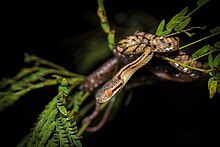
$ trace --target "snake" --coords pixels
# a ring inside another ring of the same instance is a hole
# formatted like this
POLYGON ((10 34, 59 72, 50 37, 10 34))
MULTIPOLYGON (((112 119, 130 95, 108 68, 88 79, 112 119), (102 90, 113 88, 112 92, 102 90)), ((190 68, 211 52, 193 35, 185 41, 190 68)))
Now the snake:
POLYGON ((135 55, 139 55, 139 57, 133 61, 127 64, 123 67, 107 82, 100 88, 96 94, 96 102, 100 104, 104 103, 108 101, 114 97, 125 85, 133 74, 139 69, 148 63, 152 58, 154 54, 154 52, 161 53, 167 52, 174 51, 178 50, 179 46, 179 38, 177 37, 170 37, 156 36, 156 35, 144 32, 135 32, 134 35, 128 36, 123 39, 120 40, 116 45, 116 51, 123 56, 129 56, 131 57, 135 55))
POLYGON ((119 61, 117 57, 113 57, 111 58, 104 63, 98 68, 87 76, 86 76, 85 80, 79 87, 80 90, 85 91, 91 92, 97 87, 102 84, 109 79, 112 75, 116 66, 119 61))
MULTIPOLYGON (((108 60, 97 69, 87 76, 84 83, 80 85, 80 89, 84 91, 93 91, 97 87, 107 81, 98 91, 96 94, 96 105, 95 109, 92 114, 84 118, 82 122, 93 119, 99 114, 100 108, 100 104, 110 101, 105 114, 103 118, 98 125, 92 127, 88 127, 86 130, 89 132, 93 132, 99 130, 105 123, 110 110, 113 104, 115 95, 123 88, 133 74, 139 69, 151 61, 155 52, 158 53, 164 53, 172 51, 177 51, 173 55, 172 59, 181 63, 194 67, 202 67, 202 64, 198 60, 193 60, 189 55, 182 51, 178 50, 180 41, 178 37, 163 37, 154 35, 149 33, 141 32, 135 32, 134 35, 125 38, 119 41, 113 51, 114 56, 108 60), (118 62, 123 62, 125 65, 108 81, 109 77, 113 72, 118 62)), ((176 63, 168 61, 169 64, 180 71, 178 74, 174 74, 174 72, 170 70, 165 65, 161 66, 155 65, 155 61, 153 64, 148 64, 147 69, 155 75, 162 79, 180 82, 191 82, 199 77, 199 73, 192 69, 184 67, 176 63)))

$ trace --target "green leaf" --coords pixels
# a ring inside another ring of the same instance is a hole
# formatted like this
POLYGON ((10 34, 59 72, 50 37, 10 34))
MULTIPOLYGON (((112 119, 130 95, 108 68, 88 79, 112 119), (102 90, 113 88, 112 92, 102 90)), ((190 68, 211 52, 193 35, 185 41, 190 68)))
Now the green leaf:
POLYGON ((217 87, 218 92, 220 95, 220 84, 218 82, 217 87))
POLYGON ((165 24, 165 20, 162 20, 159 25, 156 31, 156 35, 161 34, 163 32, 165 24))
POLYGON ((178 32, 185 28, 187 26, 191 19, 189 16, 188 18, 183 21, 174 28, 174 30, 178 32))
POLYGON ((220 26, 219 26, 215 28, 210 30, 210 33, 213 34, 220 33, 220 26))
POLYGON ((215 75, 215 79, 218 81, 220 81, 220 72, 217 72, 215 75))
POLYGON ((186 16, 180 16, 176 18, 174 22, 179 23, 180 23, 187 18, 189 17, 186 16))
POLYGON ((184 16, 178 16, 180 17, 176 17, 175 20, 174 19, 171 23, 170 21, 166 26, 166 29, 173 29, 175 27, 185 19, 188 17, 184 16))
POLYGON ((208 57, 208 63, 211 69, 212 68, 214 67, 212 55, 210 54, 208 57))
POLYGON ((65 106, 61 106, 57 105, 58 110, 59 108, 60 113, 61 113, 65 116, 67 116, 67 108, 66 110, 65 106))
POLYGON ((220 52, 215 58, 213 62, 214 66, 219 66, 220 64, 220 52))
POLYGON ((68 88, 66 87, 62 87, 62 91, 65 96, 67 96, 69 92, 68 93, 68 88))
POLYGON ((170 33, 172 30, 168 30, 164 31, 157 35, 160 36, 164 36, 170 33))
POLYGON ((200 7, 204 5, 211 0, 200 0, 197 2, 197 6, 200 7))
POLYGON ((220 41, 219 41, 215 43, 214 46, 214 47, 219 48, 220 48, 220 41))
POLYGON ((166 29, 170 29, 174 28, 177 24, 174 23, 179 23, 180 18, 185 15, 188 10, 188 7, 185 7, 181 12, 177 14, 167 23, 166 28, 166 29))
POLYGON ((217 81, 212 78, 210 78, 208 82, 208 86, 210 98, 212 98, 215 94, 217 90, 217 81))
POLYGON ((196 33, 183 32, 185 33, 190 37, 191 37, 196 33))
POLYGON ((40 142, 40 144, 44 144, 48 141, 46 140, 49 140, 49 138, 55 128, 56 124, 57 123, 53 122, 47 126, 47 130, 44 131, 42 130, 44 132, 40 142))
POLYGON ((68 94, 68 86, 67 88, 68 84, 68 82, 64 77, 61 82, 61 85, 59 86, 59 90, 61 93, 62 91, 64 95, 67 96, 68 94))
POLYGON ((169 26, 167 23, 166 28, 166 29, 170 29, 171 30, 179 24, 179 22, 172 21, 174 22, 170 23, 169 22, 169 26))
POLYGON ((188 7, 185 7, 181 12, 177 14, 179 18, 179 16, 184 16, 188 10, 188 7))
POLYGON ((78 147, 82 147, 82 145, 80 141, 81 140, 73 140, 75 145, 78 147))
POLYGON ((200 56, 204 54, 209 50, 210 46, 211 45, 205 45, 205 46, 198 50, 194 53, 192 54, 192 58, 195 58, 200 56))
POLYGON ((209 50, 210 52, 214 52, 219 50, 219 48, 214 47, 210 47, 209 50))
POLYGON ((210 87, 212 82, 214 79, 212 76, 210 79, 209 77, 208 84, 208 89, 210 87))

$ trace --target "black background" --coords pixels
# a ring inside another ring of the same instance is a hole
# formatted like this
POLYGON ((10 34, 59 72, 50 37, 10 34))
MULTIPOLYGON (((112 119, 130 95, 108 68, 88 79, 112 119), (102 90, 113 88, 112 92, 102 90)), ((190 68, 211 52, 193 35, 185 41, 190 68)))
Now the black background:
MULTIPOLYGON (((159 146, 163 145, 182 146, 192 146, 205 144, 208 146, 217 146, 220 135, 219 101, 219 97, 215 96, 212 101, 209 98, 207 87, 202 80, 201 84, 198 82, 185 84, 169 82, 165 82, 151 86, 147 86, 141 89, 136 89, 134 93, 134 97, 128 107, 122 107, 114 120, 109 123, 100 131, 93 134, 84 142, 84 146, 113 146, 117 144, 123 145, 146 146, 159 146)), ((0 55, 0 77, 12 77, 24 66, 23 57, 23 52, 33 53, 41 57, 51 61, 68 69, 72 69, 70 64, 72 56, 63 47, 62 41, 69 37, 78 35, 97 28, 83 17, 83 12, 96 13, 97 5, 96 0, 90 1, 73 1, 72 3, 56 2, 47 3, 43 2, 23 3, 19 2, 7 3, 4 4, 5 9, 2 14, 1 22, 2 26, 2 41, 0 55)), ((37 117, 52 96, 56 94, 53 88, 46 88, 48 89, 34 91, 26 95, 13 106, 7 109, 0 115, 1 121, 1 145, 15 146, 29 130, 33 125, 37 117)), ((160 20, 171 17, 186 6, 195 8, 196 1, 188 0, 173 0, 161 1, 157 0, 149 1, 135 0, 137 1, 107 0, 105 4, 107 13, 110 20, 116 14, 121 11, 133 9, 140 9, 160 20)), ((219 25, 219 5, 213 0, 206 5, 194 14, 194 23, 201 26, 208 25, 211 29, 219 25)))

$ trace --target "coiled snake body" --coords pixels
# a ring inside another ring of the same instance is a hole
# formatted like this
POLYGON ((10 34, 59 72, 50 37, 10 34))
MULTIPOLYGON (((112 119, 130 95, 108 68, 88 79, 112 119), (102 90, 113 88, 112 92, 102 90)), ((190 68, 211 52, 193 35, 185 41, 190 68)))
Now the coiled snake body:
MULTIPOLYGON (((177 61, 193 67, 202 67, 201 63, 195 60, 191 60, 192 58, 181 50, 178 50, 179 46, 179 37, 161 37, 151 34, 143 32, 137 32, 133 35, 125 38, 119 41, 113 51, 114 57, 110 59, 100 67, 96 70, 86 77, 86 81, 80 87, 81 90, 87 91, 91 91, 95 88, 102 84, 107 78, 110 72, 112 74, 115 67, 118 62, 122 62, 127 64, 119 70, 112 79, 107 82, 100 88, 96 94, 96 105, 95 109, 92 114, 84 118, 82 122, 94 119, 98 114, 100 110, 100 104, 107 102, 113 98, 125 85, 132 75, 139 69, 148 63, 152 58, 155 53, 163 53, 167 52, 176 51, 177 54, 173 54, 173 60, 177 61)), ((195 70, 188 68, 182 66, 176 63, 168 61, 168 63, 181 72, 180 74, 170 74, 164 70, 162 70, 156 66, 148 65, 147 69, 157 76, 163 79, 181 82, 190 82, 198 78, 199 74, 195 70)), ((96 126, 87 128, 86 131, 93 132, 99 130, 104 124, 113 104, 113 101, 111 101, 105 114, 102 121, 96 126)))
POLYGON ((137 59, 121 68, 111 80, 106 83, 103 87, 99 89, 96 95, 96 102, 99 103, 104 103, 106 102, 116 95, 124 86, 130 78, 135 72, 146 64, 152 59, 154 52, 162 53, 165 52, 176 51, 179 47, 179 38, 175 37, 170 37, 168 38, 156 36, 155 35, 143 32, 136 32, 133 36, 129 36, 124 39, 123 39, 116 44, 116 50, 121 54, 127 56, 132 56, 137 54, 141 54, 137 59))

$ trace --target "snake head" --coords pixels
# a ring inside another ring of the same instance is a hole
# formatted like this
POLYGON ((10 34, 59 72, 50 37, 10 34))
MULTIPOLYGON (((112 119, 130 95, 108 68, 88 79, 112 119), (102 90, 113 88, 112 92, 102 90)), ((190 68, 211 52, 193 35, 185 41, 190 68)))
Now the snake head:
POLYGON ((142 42, 140 39, 135 36, 129 36, 119 41, 116 45, 116 50, 121 53, 125 55, 138 54, 142 52, 144 51, 142 49, 147 46, 143 43, 142 42))
POLYGON ((103 85, 101 89, 100 88, 96 94, 96 102, 102 104, 100 103, 104 103, 108 101, 116 95, 116 92, 117 94, 119 90, 122 89, 123 85, 123 82, 121 80, 113 79, 107 82, 107 83, 103 85))

